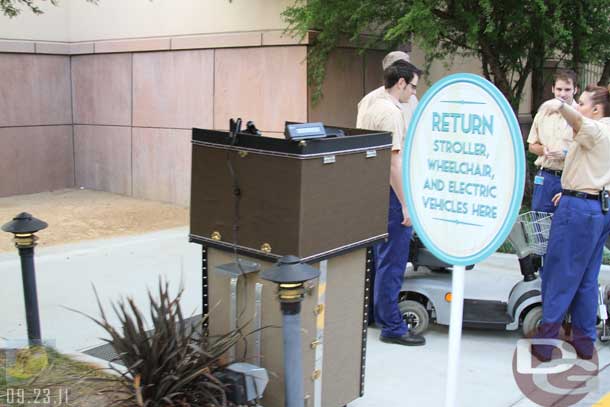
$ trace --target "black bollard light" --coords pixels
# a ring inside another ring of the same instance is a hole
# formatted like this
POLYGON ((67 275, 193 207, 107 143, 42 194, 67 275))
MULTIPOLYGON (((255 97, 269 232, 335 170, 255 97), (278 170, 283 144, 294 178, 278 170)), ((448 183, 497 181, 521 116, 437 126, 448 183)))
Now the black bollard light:
POLYGON ((285 407, 304 407, 303 379, 301 345, 301 321, 300 317, 301 303, 304 297, 305 290, 304 283, 319 277, 320 271, 304 263, 296 256, 287 255, 283 257, 271 268, 262 272, 261 278, 278 284, 278 295, 281 307, 283 322, 284 368, 285 390, 285 407))
POLYGON ((21 262, 22 276, 25 303, 28 338, 30 345, 42 345, 41 334, 34 264, 34 248, 38 239, 34 234, 35 233, 46 228, 49 225, 45 222, 33 217, 28 213, 24 212, 19 214, 11 221, 2 226, 3 231, 14 234, 14 242, 19 252, 21 262))

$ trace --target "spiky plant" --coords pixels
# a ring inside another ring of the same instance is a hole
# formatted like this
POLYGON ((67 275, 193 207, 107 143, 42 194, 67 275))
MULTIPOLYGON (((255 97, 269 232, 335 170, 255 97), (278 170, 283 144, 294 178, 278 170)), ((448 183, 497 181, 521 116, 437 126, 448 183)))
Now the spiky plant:
POLYGON ((119 319, 122 327, 117 329, 109 322, 96 291, 95 293, 101 317, 98 319, 88 316, 106 331, 111 338, 104 340, 112 345, 118 355, 115 361, 119 361, 126 367, 126 371, 115 369, 123 386, 124 397, 118 401, 124 405, 135 405, 144 407, 199 406, 226 406, 227 402, 223 384, 212 374, 223 365, 221 357, 243 337, 238 329, 213 340, 202 334, 201 328, 202 322, 188 322, 184 319, 180 305, 182 287, 175 298, 170 297, 168 284, 160 281, 156 300, 149 289, 148 295, 151 307, 152 330, 146 330, 142 313, 132 298, 122 299, 111 305, 119 319))

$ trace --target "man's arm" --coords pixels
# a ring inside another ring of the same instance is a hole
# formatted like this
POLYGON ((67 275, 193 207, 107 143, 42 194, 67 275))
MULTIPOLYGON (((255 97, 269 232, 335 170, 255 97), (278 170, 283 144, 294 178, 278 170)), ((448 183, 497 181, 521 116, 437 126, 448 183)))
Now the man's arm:
POLYGON ((539 143, 530 143, 528 147, 529 152, 530 152, 538 156, 542 156, 545 154, 543 145, 539 143))
POLYGON ((601 140, 609 136, 605 131, 602 131, 605 127, 595 120, 584 117, 578 110, 561 100, 555 99, 547 102, 542 106, 549 112, 559 112, 573 129, 574 133, 574 141, 581 145, 584 149, 589 149, 593 148, 601 140))
POLYGON ((403 188, 402 175, 402 155, 400 150, 392 150, 391 155, 390 182, 390 184, 396 195, 401 204, 404 219, 402 224, 405 226, 410 226, 412 225, 410 217, 408 213, 404 196, 403 188))
POLYGON ((528 143, 528 151, 538 156, 544 156, 544 146, 540 142, 538 125, 540 119, 540 115, 536 114, 533 121, 527 141, 528 143))
POLYGON ((552 99, 546 102, 541 106, 540 110, 547 114, 554 112, 559 112, 573 129, 575 133, 578 133, 581 127, 583 122, 583 118, 582 114, 573 107, 561 100, 556 98, 557 99, 552 99))

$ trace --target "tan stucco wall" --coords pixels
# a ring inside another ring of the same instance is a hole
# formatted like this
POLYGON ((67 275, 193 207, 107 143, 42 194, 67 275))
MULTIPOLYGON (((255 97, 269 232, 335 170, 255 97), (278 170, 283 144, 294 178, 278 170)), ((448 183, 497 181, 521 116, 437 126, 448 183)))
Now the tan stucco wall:
POLYGON ((14 18, 10 18, 0 14, 0 39, 21 40, 65 41, 69 41, 69 31, 68 27, 69 15, 69 8, 68 4, 69 0, 64 0, 59 7, 55 7, 46 2, 39 2, 35 3, 45 12, 41 15, 35 15, 26 7, 22 4, 17 4, 22 10, 20 14, 14 18))
POLYGON ((199 34, 208 33, 280 29, 285 27, 280 14, 287 6, 294 4, 292 0, 131 0, 100 0, 98 6, 82 0, 61 0, 57 8, 41 2, 44 14, 36 17, 27 8, 16 18, 11 19, 0 15, 0 38, 5 39, 78 42, 83 41, 199 34))

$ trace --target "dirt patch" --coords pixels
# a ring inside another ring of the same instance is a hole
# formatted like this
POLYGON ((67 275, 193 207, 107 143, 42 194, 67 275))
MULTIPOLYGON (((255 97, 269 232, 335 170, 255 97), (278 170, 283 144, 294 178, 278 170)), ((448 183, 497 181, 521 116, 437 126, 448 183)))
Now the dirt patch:
MULTIPOLYGON (((87 240, 144 233, 164 229, 188 225, 189 213, 188 208, 154 201, 144 200, 98 191, 67 189, 57 191, 0 198, 0 225, 9 222, 18 213, 27 212, 49 224, 48 228, 38 233, 40 247, 87 240)), ((11 235, 0 231, 0 253, 15 250, 11 235)))

